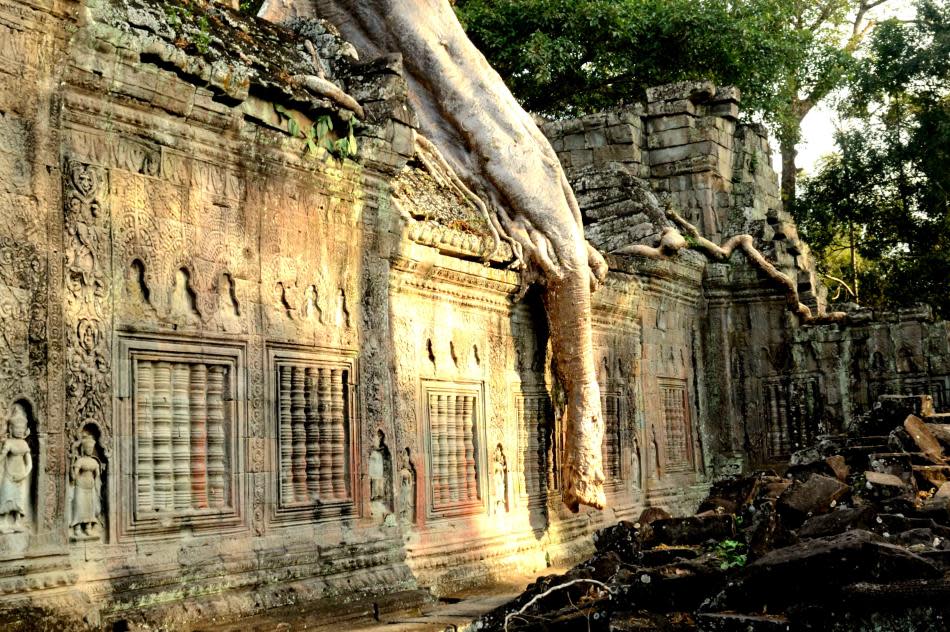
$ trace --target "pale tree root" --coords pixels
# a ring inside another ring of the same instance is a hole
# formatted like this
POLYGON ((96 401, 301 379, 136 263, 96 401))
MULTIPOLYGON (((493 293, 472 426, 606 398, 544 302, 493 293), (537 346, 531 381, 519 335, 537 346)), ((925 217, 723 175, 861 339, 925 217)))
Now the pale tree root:
POLYGON ((422 134, 418 133, 415 135, 416 145, 416 154, 427 170, 440 184, 454 191, 483 217, 487 223, 493 240, 492 249, 484 255, 483 260, 487 261, 497 252, 501 242, 501 236, 497 226, 497 221, 489 211, 482 199, 473 193, 458 176, 454 169, 450 166, 438 148, 422 134))
POLYGON ((547 590, 535 596, 517 611, 506 614, 504 622, 504 632, 507 632, 509 624, 512 619, 521 617, 537 602, 555 592, 569 587, 575 585, 583 583, 591 584, 600 588, 609 594, 613 593, 607 585, 600 581, 592 579, 580 578, 553 586, 547 590))
POLYGON ((797 315, 803 324, 817 324, 843 322, 847 319, 847 312, 833 312, 814 314, 808 306, 800 302, 796 281, 776 268, 754 245, 754 238, 747 234, 735 235, 720 246, 703 237, 695 226, 688 222, 672 209, 664 211, 668 217, 693 239, 694 245, 690 245, 675 229, 667 227, 663 231, 660 246, 653 247, 636 244, 617 249, 614 254, 630 255, 658 259, 667 259, 680 250, 686 248, 698 250, 711 259, 722 261, 728 260, 736 249, 742 251, 753 265, 762 271, 772 280, 784 288, 788 309, 797 315))
POLYGON ((603 476, 600 451, 603 432, 602 412, 593 356, 590 292, 606 274, 605 261, 586 241, 578 205, 556 154, 547 139, 466 35, 448 0, 409 2, 395 0, 267 0, 260 15, 278 21, 294 14, 327 18, 367 59, 391 52, 401 52, 410 101, 419 119, 419 129, 438 150, 419 152, 437 170, 442 161, 450 165, 456 176, 445 170, 445 180, 454 184, 482 213, 487 212, 490 225, 512 243, 514 253, 524 264, 523 279, 545 283, 545 304, 551 330, 556 371, 567 393, 565 459, 571 466, 563 473, 565 502, 574 510, 581 504, 604 507, 603 476), (484 208, 473 197, 486 201, 484 208))

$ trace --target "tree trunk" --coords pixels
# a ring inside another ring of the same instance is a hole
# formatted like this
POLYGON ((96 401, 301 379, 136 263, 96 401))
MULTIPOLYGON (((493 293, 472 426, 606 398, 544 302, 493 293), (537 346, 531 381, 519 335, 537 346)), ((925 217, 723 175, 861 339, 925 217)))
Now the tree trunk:
POLYGON ((782 171, 781 176, 781 193, 784 209, 793 213, 796 197, 797 173, 797 168, 795 163, 797 155, 794 142, 786 141, 782 141, 781 146, 782 171))
POLYGON ((295 16, 324 18, 333 23, 366 59, 392 52, 402 53, 411 99, 418 115, 421 133, 428 138, 471 191, 487 202, 509 238, 519 244, 527 262, 542 272, 546 285, 545 304, 551 330, 556 369, 568 396, 562 500, 575 512, 581 503, 601 508, 605 505, 601 451, 603 420, 593 357, 590 304, 591 287, 607 273, 603 258, 585 241, 579 208, 553 149, 529 114, 523 110, 498 75, 468 39, 447 0, 267 0, 260 15, 275 22, 295 16))

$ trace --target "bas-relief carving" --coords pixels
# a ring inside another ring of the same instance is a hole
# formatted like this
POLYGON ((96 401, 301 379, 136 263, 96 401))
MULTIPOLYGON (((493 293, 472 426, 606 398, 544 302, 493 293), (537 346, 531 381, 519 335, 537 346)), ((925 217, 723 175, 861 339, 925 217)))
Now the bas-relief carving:
POLYGON ((27 405, 21 401, 16 401, 12 406, 5 423, 5 432, 0 445, 0 534, 18 533, 31 531, 31 524, 35 509, 36 499, 31 496, 31 483, 34 467, 34 451, 28 440, 31 434, 31 421, 27 405))
POLYGON ((392 467, 392 461, 389 448, 386 443, 385 433, 378 428, 373 446, 370 451, 367 466, 370 488, 370 501, 371 513, 376 520, 384 519, 393 512, 392 467))
POLYGON ((400 522, 404 525, 410 525, 416 522, 416 514, 417 482, 416 469, 411 457, 411 452, 409 448, 406 448, 400 459, 399 482, 399 508, 400 522))
POLYGON ((99 443, 100 433, 97 422, 91 421, 84 425, 78 438, 72 446, 69 474, 70 489, 67 501, 70 538, 76 541, 97 541, 103 538, 105 531, 104 492, 105 488, 103 482, 106 471, 106 461, 104 449, 99 443))
POLYGON ((509 499, 509 476, 507 459, 502 444, 498 443, 494 451, 492 459, 492 480, 493 492, 494 514, 500 514, 506 513, 510 510, 509 499))

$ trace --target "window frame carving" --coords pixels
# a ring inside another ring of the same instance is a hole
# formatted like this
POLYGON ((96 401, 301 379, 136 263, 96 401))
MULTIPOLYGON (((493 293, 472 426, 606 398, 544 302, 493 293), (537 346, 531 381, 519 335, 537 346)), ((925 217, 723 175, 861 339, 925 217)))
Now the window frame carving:
POLYGON ((321 523, 351 517, 363 517, 366 513, 362 503, 362 489, 360 484, 362 432, 362 425, 359 412, 358 351, 350 349, 267 343, 267 423, 272 467, 268 469, 272 480, 269 486, 274 500, 268 522, 278 526, 321 523), (345 478, 348 488, 348 498, 329 501, 321 500, 309 502, 286 502, 287 496, 282 490, 282 451, 280 419, 280 366, 341 370, 346 372, 344 398, 344 424, 345 478))
POLYGON ((487 512, 489 504, 487 469, 486 401, 484 381, 471 380, 456 380, 426 379, 421 382, 421 406, 423 418, 423 443, 425 450, 426 475, 425 479, 426 513, 427 519, 436 520, 474 515, 487 512), (473 456, 476 469, 476 501, 470 501, 452 506, 436 506, 434 488, 433 446, 432 423, 430 412, 429 397, 434 394, 475 396, 472 412, 474 417, 473 444, 473 456))
POLYGON ((191 338, 141 334, 119 334, 117 348, 119 373, 117 377, 116 406, 119 431, 117 435, 117 473, 113 478, 116 496, 121 500, 116 505, 117 540, 123 542, 144 536, 160 538, 177 536, 186 531, 198 535, 220 534, 246 530, 247 487, 244 482, 246 471, 247 369, 247 345, 241 341, 218 339, 204 339, 197 341, 191 338), (147 361, 226 366, 228 370, 223 399, 228 425, 225 436, 225 476, 228 492, 224 507, 139 514, 137 510, 138 498, 136 469, 135 382, 138 361, 147 361))

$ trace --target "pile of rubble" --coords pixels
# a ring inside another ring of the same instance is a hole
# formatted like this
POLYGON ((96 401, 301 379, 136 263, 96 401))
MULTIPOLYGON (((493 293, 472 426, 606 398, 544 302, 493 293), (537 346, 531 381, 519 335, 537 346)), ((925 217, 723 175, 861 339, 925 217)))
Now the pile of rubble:
POLYGON ((846 435, 824 436, 816 445, 793 454, 784 472, 762 471, 716 483, 694 517, 673 518, 661 509, 647 508, 636 523, 622 522, 595 535, 596 554, 563 575, 539 578, 518 598, 481 618, 470 627, 475 630, 539 631, 543 630, 757 632, 784 630, 936 631, 950 629, 950 450, 950 414, 935 414, 929 397, 883 397, 874 410, 846 435))

